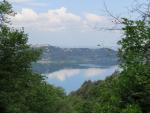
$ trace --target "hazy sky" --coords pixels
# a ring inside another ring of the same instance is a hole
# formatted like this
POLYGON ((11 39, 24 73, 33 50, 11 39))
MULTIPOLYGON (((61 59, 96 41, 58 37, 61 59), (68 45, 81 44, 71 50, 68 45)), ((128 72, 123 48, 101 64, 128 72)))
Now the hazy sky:
POLYGON ((18 27, 24 27, 27 34, 28 32, 29 36, 29 43, 34 44, 47 44, 54 45, 62 47, 97 47, 97 44, 101 44, 99 45, 106 47, 111 47, 115 48, 117 47, 116 42, 122 37, 122 33, 118 31, 113 31, 99 30, 96 28, 110 28, 115 26, 114 24, 110 18, 105 11, 104 4, 104 2, 112 13, 116 15, 120 15, 124 16, 128 15, 128 8, 129 8, 134 4, 133 0, 8 0, 12 3, 15 10, 18 14, 11 20, 13 20, 13 24, 18 27))

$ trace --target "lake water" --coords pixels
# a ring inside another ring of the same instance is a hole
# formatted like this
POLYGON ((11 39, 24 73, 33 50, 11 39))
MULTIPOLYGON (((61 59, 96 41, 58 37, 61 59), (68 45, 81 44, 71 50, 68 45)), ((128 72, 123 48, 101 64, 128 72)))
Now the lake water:
POLYGON ((54 85, 60 87, 64 88, 67 93, 71 92, 72 91, 77 90, 85 81, 90 80, 94 81, 99 80, 104 80, 106 77, 111 75, 114 71, 118 69, 118 66, 111 66, 113 67, 105 68, 94 68, 96 67, 92 68, 93 67, 86 69, 65 69, 61 70, 51 73, 46 74, 48 78, 47 80, 49 83, 54 85))

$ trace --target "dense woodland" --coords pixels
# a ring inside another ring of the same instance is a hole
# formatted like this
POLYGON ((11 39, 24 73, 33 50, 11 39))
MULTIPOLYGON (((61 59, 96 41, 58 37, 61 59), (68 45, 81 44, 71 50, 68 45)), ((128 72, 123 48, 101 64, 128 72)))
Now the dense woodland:
POLYGON ((111 76, 107 78, 103 81, 98 81, 94 82, 88 81, 83 84, 79 90, 68 95, 66 95, 63 89, 55 87, 45 82, 46 77, 32 71, 32 63, 37 61, 42 51, 33 48, 27 44, 28 36, 23 29, 17 29, 10 27, 10 23, 8 17, 15 15, 14 10, 13 12, 11 4, 5 1, 1 1, 0 4, 0 113, 150 113, 150 13, 148 12, 143 13, 142 17, 137 20, 130 20, 126 18, 122 18, 121 20, 124 27, 122 28, 124 36, 118 43, 121 47, 119 50, 121 72, 116 72, 111 76))

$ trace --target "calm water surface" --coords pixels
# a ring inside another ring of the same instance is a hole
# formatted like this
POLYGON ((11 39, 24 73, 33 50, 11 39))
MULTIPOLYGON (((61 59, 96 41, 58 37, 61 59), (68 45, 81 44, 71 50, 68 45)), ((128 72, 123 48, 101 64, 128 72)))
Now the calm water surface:
POLYGON ((61 70, 51 73, 45 74, 48 76, 48 80, 47 80, 49 83, 54 85, 60 87, 64 88, 67 93, 71 92, 72 91, 77 90, 85 81, 90 80, 94 81, 99 80, 104 80, 106 77, 111 75, 114 71, 118 69, 118 66, 111 66, 113 67, 105 68, 91 68, 93 67, 86 69, 65 69, 61 70))

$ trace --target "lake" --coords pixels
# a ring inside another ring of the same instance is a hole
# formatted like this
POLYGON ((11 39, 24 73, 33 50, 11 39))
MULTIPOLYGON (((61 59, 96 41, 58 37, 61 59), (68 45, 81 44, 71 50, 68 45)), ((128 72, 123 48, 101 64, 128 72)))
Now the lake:
POLYGON ((47 78, 48 83, 55 85, 53 86, 61 87, 65 89, 66 93, 68 93, 72 91, 77 90, 85 81, 89 80, 93 81, 100 80, 104 80, 106 77, 111 75, 114 71, 118 69, 118 66, 114 66, 106 68, 101 68, 93 67, 92 69, 92 65, 90 68, 84 69, 64 69, 54 72, 46 74, 48 78, 48 80, 47 78))

